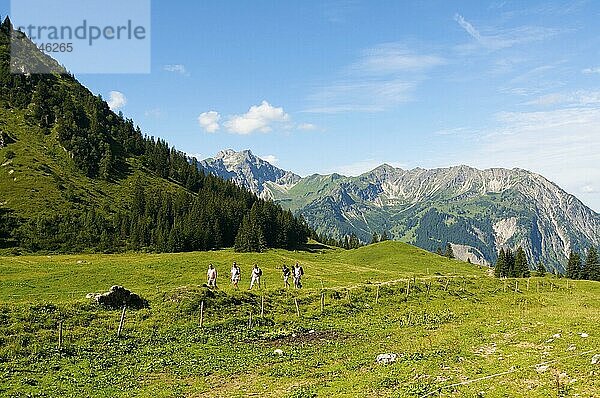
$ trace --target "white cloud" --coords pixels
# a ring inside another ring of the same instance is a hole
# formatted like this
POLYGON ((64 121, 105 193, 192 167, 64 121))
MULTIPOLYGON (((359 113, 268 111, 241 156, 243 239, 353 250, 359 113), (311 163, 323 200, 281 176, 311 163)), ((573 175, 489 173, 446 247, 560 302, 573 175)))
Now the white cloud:
POLYGON ((561 69, 558 67, 560 63, 555 64, 541 65, 522 71, 508 81, 506 85, 499 87, 499 92, 522 96, 528 96, 539 95, 566 85, 565 77, 561 75, 561 69))
POLYGON ((215 111, 207 111, 209 112, 204 112, 199 115, 198 120, 200 125, 206 132, 211 133, 215 132, 220 129, 219 121, 221 117, 219 113, 215 111))
POLYGON ((296 128, 299 130, 308 131, 313 131, 317 129, 317 126, 311 123, 299 123, 296 128))
POLYGON ((412 100, 413 93, 418 84, 425 79, 424 73, 434 67, 445 64, 446 60, 436 55, 416 53, 401 43, 386 43, 363 51, 359 59, 342 70, 338 79, 315 90, 308 98, 310 105, 307 112, 324 113, 355 112, 379 112, 412 100))
POLYGON ((260 105, 251 106, 247 113, 230 117, 228 121, 224 123, 229 132, 242 135, 250 134, 257 131, 262 132, 268 132, 272 130, 272 124, 280 122, 285 122, 290 119, 289 115, 285 113, 282 107, 274 107, 266 101, 262 101, 260 105))
POLYGON ((595 187, 590 184, 589 184, 587 185, 586 185, 581 188, 581 192, 585 194, 599 193, 600 191, 595 187))
POLYGON ((580 90, 568 93, 553 93, 542 96, 530 101, 526 102, 525 105, 547 106, 561 104, 578 106, 579 105, 587 106, 589 105, 600 104, 600 91, 580 90))
POLYGON ((115 111, 121 108, 127 104, 127 100, 125 96, 122 92, 116 91, 110 91, 109 96, 109 98, 107 102, 110 109, 114 111, 115 111))
POLYGON ((582 73, 587 74, 600 74, 600 67, 593 67, 591 68, 587 68, 582 70, 582 73))
POLYGON ((585 194, 585 203, 598 211, 600 210, 600 192, 581 191, 584 186, 591 185, 590 181, 600 181, 600 139, 600 106, 586 106, 565 107, 546 111, 526 112, 501 112, 496 115, 499 127, 488 133, 472 139, 473 143, 468 152, 460 154, 460 162, 466 162, 477 167, 519 167, 539 173, 557 183, 568 192, 575 194, 585 194))
POLYGON ((274 155, 263 155, 258 157, 264 160, 273 165, 277 164, 279 161, 279 159, 274 155))
POLYGON ((454 19, 476 42, 458 47, 465 50, 474 50, 478 48, 484 48, 490 50, 498 50, 512 47, 518 45, 547 39, 559 33, 559 30, 555 29, 533 26, 524 26, 508 29, 496 29, 488 28, 483 32, 475 27, 472 23, 468 21, 461 15, 456 13, 454 19))
POLYGON ((167 64, 169 65, 164 65, 163 69, 168 72, 181 74, 182 75, 189 76, 189 74, 186 69, 185 65, 181 64, 167 64))
POLYGON ((563 94, 553 93, 554 94, 549 94, 542 96, 539 97, 533 100, 526 102, 525 105, 529 105, 548 106, 553 105, 564 102, 564 96, 563 94))
POLYGON ((469 22, 465 20, 465 18, 461 15, 457 13, 454 18, 457 23, 470 35, 477 41, 481 41, 482 37, 478 30, 469 22))
POLYGON ((368 49, 363 52, 363 57, 356 63, 350 66, 349 70, 356 73, 377 75, 394 74, 401 72, 418 72, 447 63, 444 59, 438 56, 417 54, 413 53, 404 45, 397 43, 387 43, 368 49))
POLYGON ((338 82, 332 85, 323 88, 309 97, 310 102, 314 105, 306 112, 317 113, 365 112, 378 112, 386 110, 393 106, 408 102, 412 99, 412 94, 416 85, 414 82, 408 82, 401 79, 386 80, 384 79, 370 79, 368 80, 362 80, 338 82))

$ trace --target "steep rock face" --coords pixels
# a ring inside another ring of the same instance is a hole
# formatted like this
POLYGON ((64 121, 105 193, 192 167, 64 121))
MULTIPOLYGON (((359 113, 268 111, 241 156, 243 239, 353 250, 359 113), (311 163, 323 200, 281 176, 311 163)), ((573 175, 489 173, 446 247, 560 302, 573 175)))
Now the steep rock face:
POLYGON ((498 248, 523 246, 531 264, 542 260, 551 268, 562 270, 570 250, 584 251, 590 244, 600 244, 600 215, 587 207, 576 198, 542 176, 525 170, 496 168, 481 170, 462 165, 448 168, 404 170, 387 165, 383 165, 358 177, 347 177, 339 175, 314 175, 303 178, 276 168, 257 158, 248 151, 241 152, 225 151, 201 164, 210 166, 213 173, 232 180, 252 190, 265 198, 270 198, 304 216, 310 225, 319 232, 338 238, 353 232, 363 241, 369 241, 373 232, 388 231, 394 239, 403 240, 432 251, 451 242, 459 258, 486 265, 495 263, 498 248))
POLYGON ((238 153, 230 149, 219 152, 215 157, 204 160, 199 163, 200 169, 207 173, 213 174, 225 179, 232 180, 237 184, 246 188, 260 197, 269 199, 272 198, 270 190, 265 190, 265 183, 271 182, 284 188, 289 188, 299 181, 300 177, 290 172, 278 168, 252 154, 251 150, 245 150, 238 153))

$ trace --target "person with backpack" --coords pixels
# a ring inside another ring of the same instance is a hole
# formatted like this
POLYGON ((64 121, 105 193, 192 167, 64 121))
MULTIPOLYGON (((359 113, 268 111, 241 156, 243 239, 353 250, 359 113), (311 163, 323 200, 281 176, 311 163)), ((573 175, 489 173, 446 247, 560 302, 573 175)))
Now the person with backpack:
POLYGON ((240 268, 234 260, 231 270, 231 281, 233 285, 236 289, 238 288, 238 284, 241 278, 241 272, 240 268))
POLYGON ((293 270, 294 278, 294 284, 296 289, 298 289, 302 288, 302 286, 301 279, 304 274, 304 272, 302 267, 297 261, 296 263, 293 270))
POLYGON ((254 285, 258 285, 258 289, 259 288, 261 287, 260 283, 260 279, 262 275, 262 270, 257 266, 259 265, 255 264, 252 270, 251 275, 251 282, 249 290, 251 290, 252 289, 254 285))
POLYGON ((207 273, 207 284, 209 288, 211 287, 215 288, 217 287, 216 283, 217 277, 218 276, 216 268, 214 267, 212 263, 209 266, 207 273))
POLYGON ((290 286, 289 282, 289 278, 291 274, 291 271, 289 267, 286 267, 288 266, 284 264, 282 267, 282 274, 285 288, 289 288, 290 286))

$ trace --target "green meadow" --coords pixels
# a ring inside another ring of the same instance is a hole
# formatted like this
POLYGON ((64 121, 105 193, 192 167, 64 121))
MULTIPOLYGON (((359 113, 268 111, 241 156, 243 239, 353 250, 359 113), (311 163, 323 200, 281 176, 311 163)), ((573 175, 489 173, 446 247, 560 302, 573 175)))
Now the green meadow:
POLYGON ((492 397, 595 397, 600 389, 600 366, 591 363, 600 346, 600 283, 567 280, 550 277, 502 281, 489 276, 485 268, 447 259, 402 243, 386 242, 348 251, 314 245, 297 252, 278 250, 244 254, 228 250, 173 254, 68 255, 0 257, 0 396, 191 397, 421 397, 425 396, 492 397), (87 293, 104 292, 117 283, 149 300, 149 309, 127 310, 121 337, 116 336, 122 311, 103 308, 85 297, 87 293), (292 265, 298 260, 304 267, 303 290, 283 289, 280 273, 281 264, 292 265), (256 262, 264 271, 262 288, 248 291, 250 268, 256 262), (212 291, 203 286, 209 262, 219 269, 218 289, 212 291), (242 281, 237 291, 229 284, 229 269, 234 260, 242 267, 242 281), (377 364, 377 354, 397 353, 395 363, 377 364), (63 338, 60 350, 58 324, 62 322, 63 338))

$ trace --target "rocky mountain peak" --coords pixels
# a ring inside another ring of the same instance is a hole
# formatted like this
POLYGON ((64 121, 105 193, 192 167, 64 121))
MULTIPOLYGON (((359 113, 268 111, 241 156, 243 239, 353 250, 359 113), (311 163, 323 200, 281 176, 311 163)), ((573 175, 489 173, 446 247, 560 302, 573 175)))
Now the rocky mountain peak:
POLYGON ((268 162, 256 156, 249 150, 236 151, 232 149, 221 150, 214 158, 209 158, 200 162, 199 167, 204 171, 235 182, 239 185, 244 187, 261 197, 266 198, 272 198, 271 190, 265 190, 266 184, 272 184, 285 188, 292 186, 300 180, 300 176, 272 165, 268 162))

